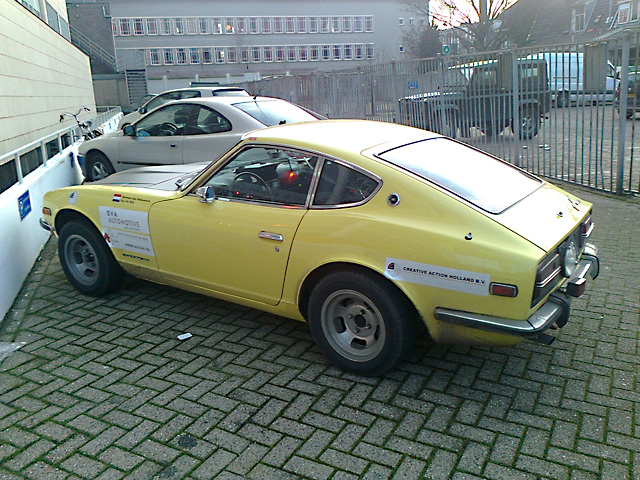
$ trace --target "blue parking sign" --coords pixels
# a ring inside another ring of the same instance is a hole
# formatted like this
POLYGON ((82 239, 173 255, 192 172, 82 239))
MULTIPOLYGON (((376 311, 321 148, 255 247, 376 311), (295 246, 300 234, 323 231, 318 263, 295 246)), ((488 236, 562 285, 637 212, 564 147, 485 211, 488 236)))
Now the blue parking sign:
POLYGON ((18 198, 18 207, 21 221, 31 212, 31 206, 29 192, 28 190, 18 198))

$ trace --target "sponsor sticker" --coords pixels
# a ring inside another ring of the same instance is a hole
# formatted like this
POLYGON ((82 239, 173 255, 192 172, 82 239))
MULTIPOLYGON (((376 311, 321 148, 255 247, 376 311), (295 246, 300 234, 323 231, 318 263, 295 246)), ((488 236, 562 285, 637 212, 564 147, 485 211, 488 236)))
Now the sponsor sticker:
POLYGON ((150 237, 149 236, 113 229, 103 229, 102 233, 105 240, 111 248, 116 248, 148 256, 155 256, 150 237))
POLYGON ((114 202, 120 202, 121 200, 122 195, 120 194, 114 194, 112 200, 114 202))
POLYGON ((103 228, 114 228, 139 233, 149 234, 148 217, 147 212, 141 212, 119 208, 100 206, 100 218, 103 228))
POLYGON ((409 282, 439 288, 483 296, 488 296, 488 292, 490 281, 490 275, 482 273, 455 269, 434 265, 425 264, 387 257, 386 262, 385 276, 393 280, 409 282))
POLYGON ((78 197, 78 193, 79 192, 75 191, 71 193, 68 200, 69 205, 74 205, 77 201, 78 197))

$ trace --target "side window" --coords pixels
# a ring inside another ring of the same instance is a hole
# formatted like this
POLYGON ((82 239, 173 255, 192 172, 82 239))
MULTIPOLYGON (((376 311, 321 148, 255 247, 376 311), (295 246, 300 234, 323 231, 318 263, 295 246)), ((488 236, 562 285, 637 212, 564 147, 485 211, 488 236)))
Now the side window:
POLYGON ((171 101, 179 99, 179 94, 176 92, 171 92, 159 95, 147 103, 146 107, 146 111, 149 112, 154 109, 159 107, 171 101))
POLYGON ((213 175, 205 185, 213 186, 217 197, 244 201, 261 202, 272 204, 295 206, 305 206, 314 172, 318 162, 318 158, 312 154, 278 147, 250 147, 243 150, 213 175))
POLYGON ((231 131, 232 127, 231 123, 228 119, 218 112, 212 109, 205 107, 199 107, 198 115, 195 120, 194 130, 192 134, 211 134, 231 131))
POLYGON ((140 137, 157 136, 169 136, 182 135, 188 122, 191 106, 187 105, 170 105, 143 118, 135 124, 136 128, 136 135, 140 137))
POLYGON ((366 175, 353 169, 332 161, 327 160, 323 165, 317 189, 313 203, 314 206, 335 206, 355 204, 365 201, 376 191, 379 184, 377 181, 366 175))
POLYGON ((198 91, 182 91, 180 92, 176 92, 178 95, 178 99, 182 99, 195 98, 201 97, 201 93, 198 91))

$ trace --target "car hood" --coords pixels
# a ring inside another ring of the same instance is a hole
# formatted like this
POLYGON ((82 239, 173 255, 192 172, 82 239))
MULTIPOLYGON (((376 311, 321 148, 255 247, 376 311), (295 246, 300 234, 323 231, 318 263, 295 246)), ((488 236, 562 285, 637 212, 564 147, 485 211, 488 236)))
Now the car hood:
POLYGON ((548 252, 563 240, 576 228, 591 209, 591 204, 549 184, 545 183, 535 191, 502 213, 493 216, 497 222, 525 238, 540 248, 548 252))
POLYGON ((209 163, 204 162, 200 163, 192 163, 184 165, 172 165, 134 168, 113 174, 101 180, 96 181, 91 184, 96 185, 117 185, 141 188, 149 188, 173 191, 179 189, 175 182, 184 178, 183 183, 186 185, 194 176, 205 168, 209 163))

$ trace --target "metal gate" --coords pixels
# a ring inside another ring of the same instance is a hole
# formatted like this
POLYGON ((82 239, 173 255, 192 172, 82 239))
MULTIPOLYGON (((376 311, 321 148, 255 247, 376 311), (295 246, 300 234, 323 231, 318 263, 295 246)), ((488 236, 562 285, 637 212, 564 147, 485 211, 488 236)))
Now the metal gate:
POLYGON ((356 118, 401 123, 438 132, 495 155, 538 175, 615 193, 638 193, 640 189, 639 135, 636 108, 640 108, 638 85, 640 78, 640 33, 636 32, 623 38, 586 44, 568 44, 549 47, 528 48, 371 65, 348 71, 264 78, 244 85, 249 91, 287 99, 332 118, 356 118))

